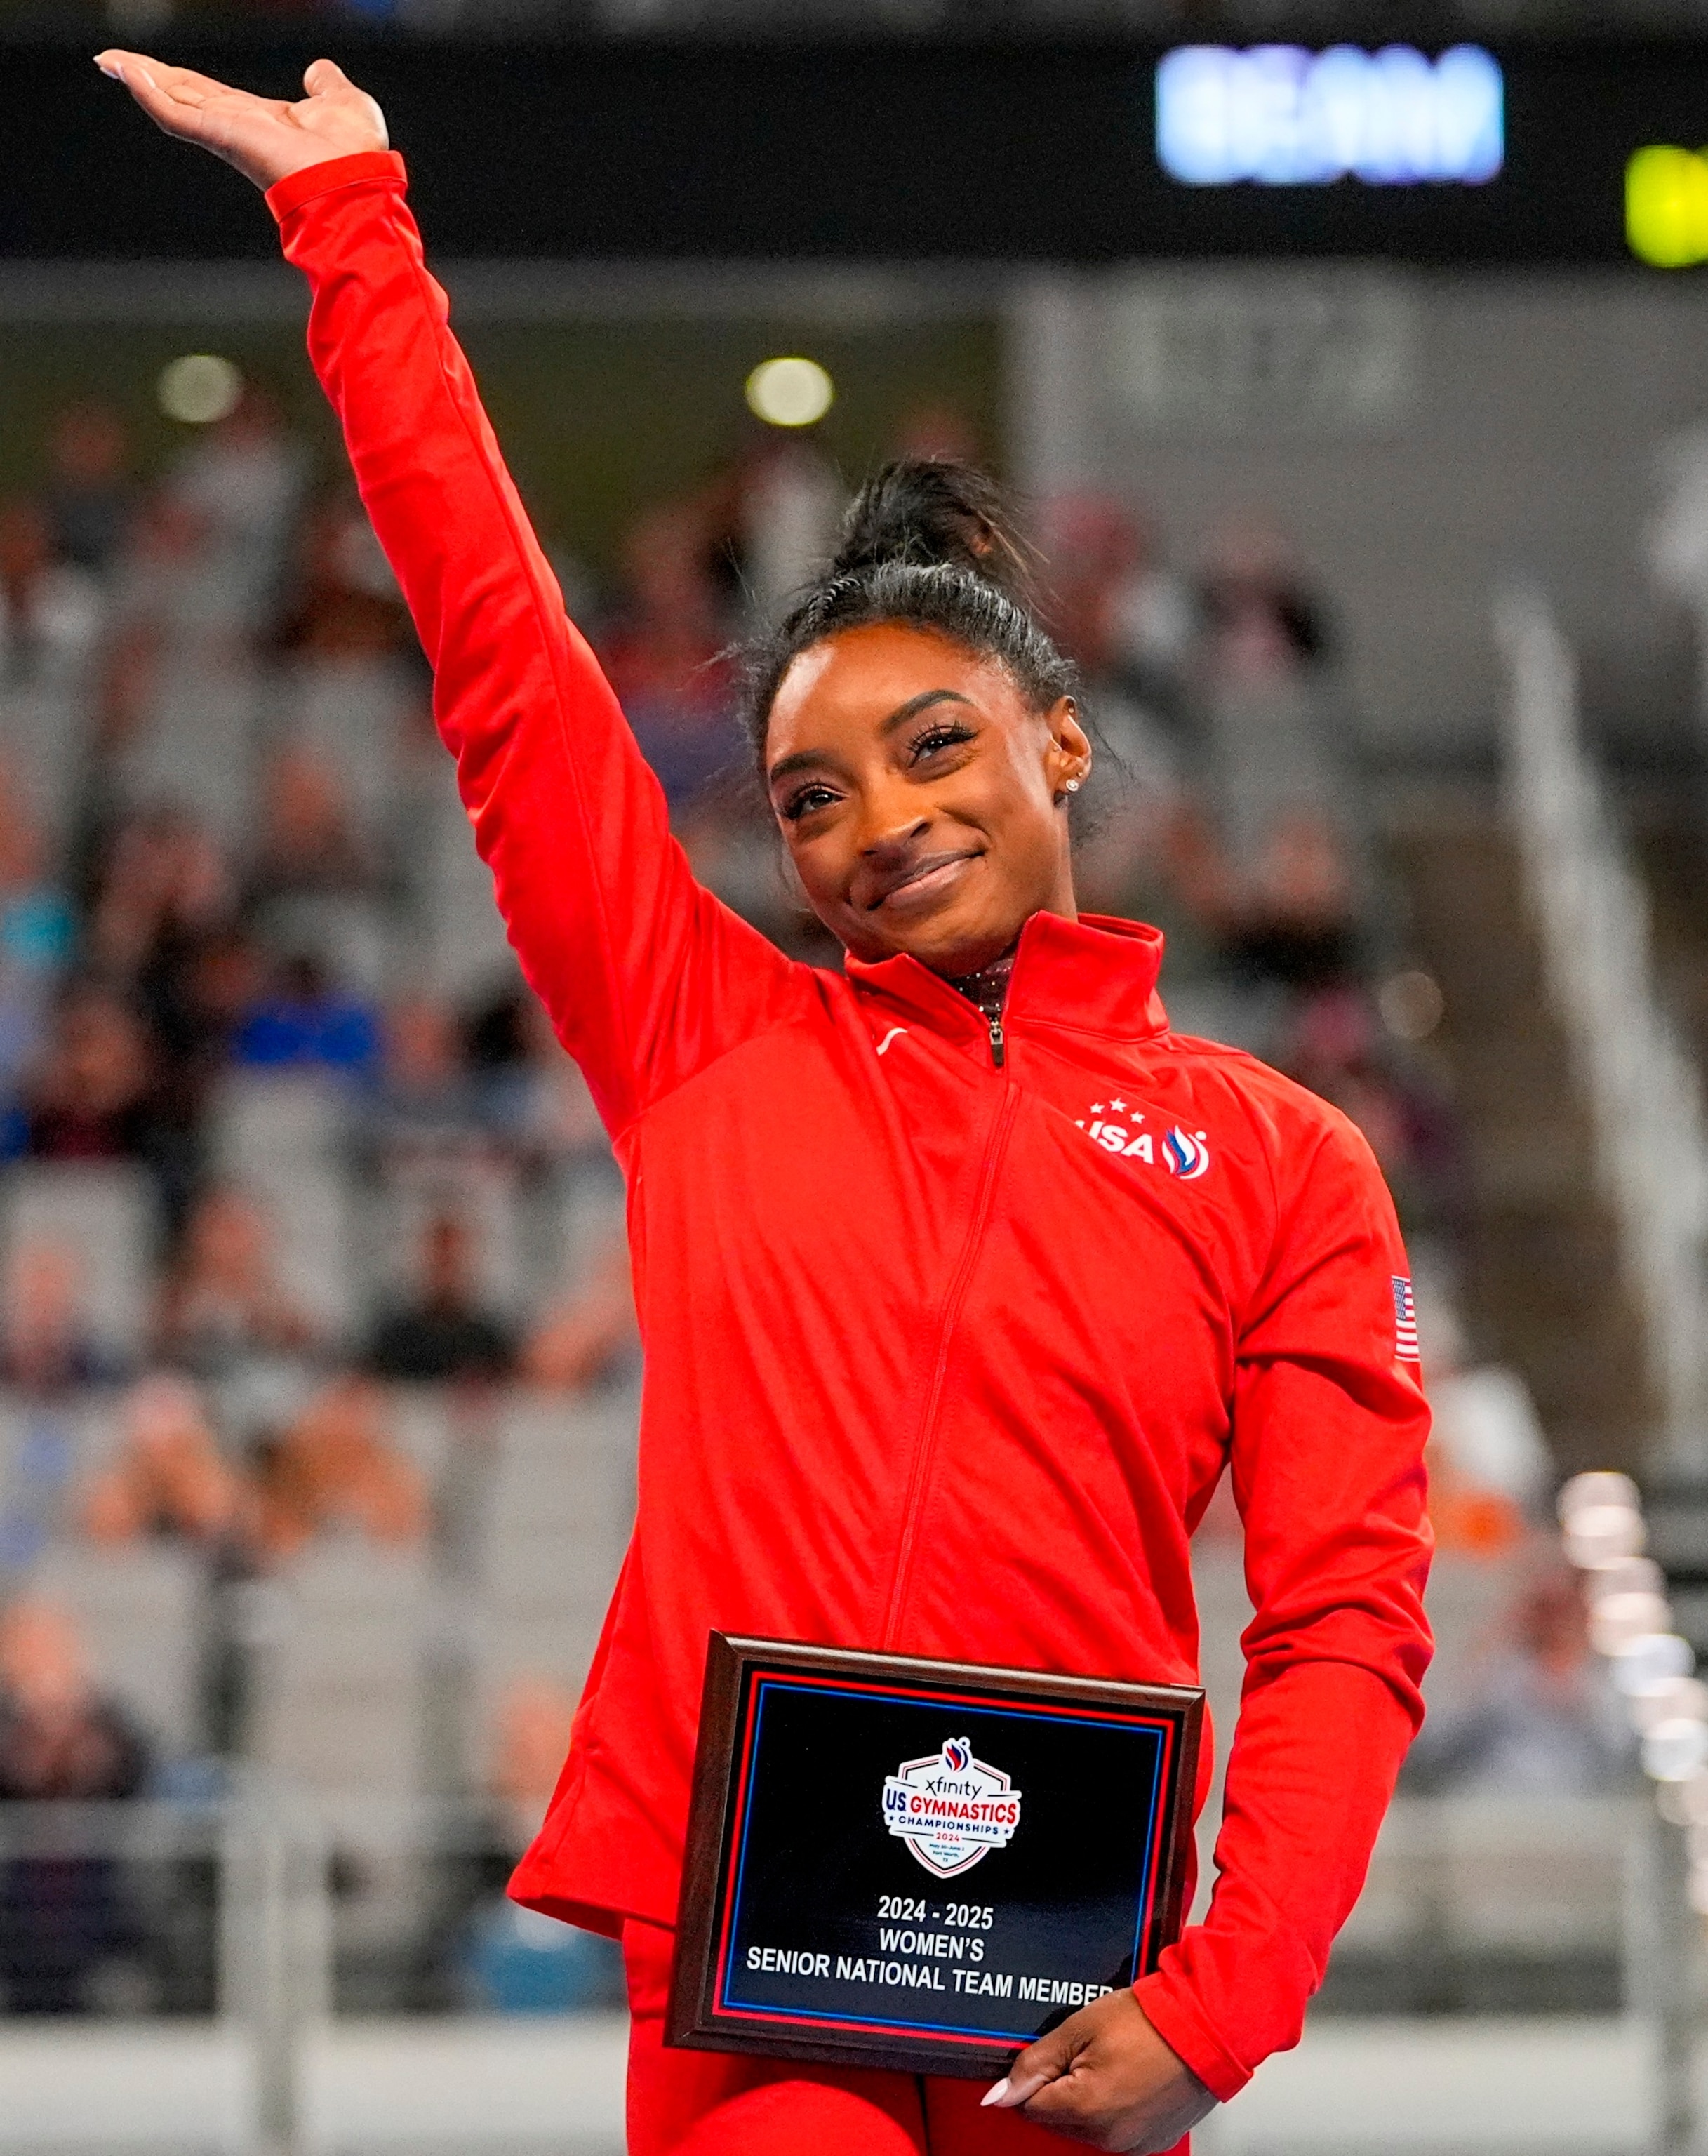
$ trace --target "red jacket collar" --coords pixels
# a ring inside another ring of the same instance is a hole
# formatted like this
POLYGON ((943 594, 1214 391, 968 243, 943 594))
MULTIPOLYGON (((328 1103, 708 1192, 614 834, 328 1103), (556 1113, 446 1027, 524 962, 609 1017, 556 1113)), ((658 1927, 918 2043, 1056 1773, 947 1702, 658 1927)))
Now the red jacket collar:
MULTIPOLYGON (((1051 1025, 1119 1040, 1147 1039, 1167 1030, 1167 1020, 1157 987, 1165 942, 1162 932, 1151 926, 1107 916, 1083 915, 1075 922, 1046 911, 1028 919, 1021 933, 1004 1010, 1006 1028, 1051 1025)), ((909 955, 870 963, 849 957, 845 971, 859 993, 941 1034, 983 1037, 987 1023, 977 1009, 944 979, 909 955)))

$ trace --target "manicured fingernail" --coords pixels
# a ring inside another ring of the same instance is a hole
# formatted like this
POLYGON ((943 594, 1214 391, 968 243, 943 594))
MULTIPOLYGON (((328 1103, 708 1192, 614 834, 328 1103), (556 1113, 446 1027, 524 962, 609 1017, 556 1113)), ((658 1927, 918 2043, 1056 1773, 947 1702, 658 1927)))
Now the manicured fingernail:
POLYGON ((110 62, 106 53, 95 56, 95 64, 105 77, 122 82, 123 79, 122 69, 117 64, 110 62))
POLYGON ((1010 2087, 1010 2080, 1005 2076, 994 2084, 986 2093, 981 2100, 981 2107, 1001 2104, 1008 2096, 1010 2087))

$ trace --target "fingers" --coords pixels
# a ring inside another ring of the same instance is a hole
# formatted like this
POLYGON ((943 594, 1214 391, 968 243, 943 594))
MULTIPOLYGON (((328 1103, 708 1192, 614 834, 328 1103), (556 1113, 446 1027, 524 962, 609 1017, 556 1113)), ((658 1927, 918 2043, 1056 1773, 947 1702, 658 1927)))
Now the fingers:
POLYGON ((126 88, 138 105, 166 131, 183 139, 193 139, 197 130, 190 124, 195 105, 187 99, 181 100, 172 95, 164 79, 172 73, 141 55, 109 50, 96 58, 102 71, 126 88))
POLYGON ((249 105, 259 114, 275 113, 280 109, 192 70, 168 66, 143 55, 110 49, 96 57, 102 71, 126 87, 138 104, 165 131, 178 138, 224 150, 227 129, 203 118, 206 109, 217 104, 228 119, 233 106, 249 105))
POLYGON ((383 113, 377 101, 352 81, 336 64, 325 58, 315 61, 305 73, 304 84, 309 94, 306 102, 295 109, 298 122, 323 135, 328 135, 335 121, 341 131, 351 126, 365 131, 370 139, 363 142, 351 137, 349 148, 388 148, 389 137, 383 113))
POLYGON ((1068 2024, 1023 2051, 1012 2065, 1008 2076, 992 2087, 981 2101, 981 2107, 1018 2108, 1067 2070, 1077 2048, 1075 2039, 1064 2034, 1068 2024))
POLYGON ((356 87, 338 65, 330 59, 322 57, 311 63, 304 74, 304 86, 310 96, 324 96, 342 90, 355 92, 356 87))

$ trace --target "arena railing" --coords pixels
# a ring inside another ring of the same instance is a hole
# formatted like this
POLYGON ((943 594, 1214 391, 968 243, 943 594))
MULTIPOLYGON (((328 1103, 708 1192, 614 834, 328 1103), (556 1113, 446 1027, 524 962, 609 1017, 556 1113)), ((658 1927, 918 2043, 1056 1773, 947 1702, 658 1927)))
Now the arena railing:
MULTIPOLYGON (((104 1864, 121 1877, 131 1916, 162 1936, 131 1943, 132 1952, 176 1954, 182 1975, 174 2018, 218 2025, 248 2058, 254 2117, 249 2146, 288 2156, 312 2144, 314 2058, 332 2024, 398 2027, 405 1990, 381 2001, 361 1979, 363 1927, 387 1929, 401 1968, 437 1922, 467 1915, 469 1900, 443 1892, 444 1867, 473 1857, 500 1860, 485 1874, 495 1895, 504 1856, 491 1807, 454 1801, 321 1804, 256 1779, 223 1802, 41 1805, 0 1803, 0 1965, 18 1953, 17 1911, 32 1866, 67 1866, 104 1864), (351 1878, 367 1869, 367 1909, 351 1878)), ((1517 1963, 1560 1979, 1556 1996, 1530 1995, 1523 2012, 1652 2010, 1655 1948, 1664 1919, 1653 1905, 1645 1806, 1629 1799, 1476 1796, 1403 1799, 1389 1816, 1365 1899, 1347 1929, 1325 2006, 1338 2015, 1512 2011, 1513 2002, 1490 1994, 1517 1963), (1590 2005, 1582 1978, 1587 1971, 1598 1988, 1590 2005)), ((108 2024, 140 2020, 138 2005, 112 1992, 99 2002, 108 2024)))
POLYGON ((1654 1464, 1681 1475, 1708 1475, 1708 1285, 1704 1274, 1704 1239, 1708 1231, 1708 1128, 1700 1081, 1658 995, 1647 897, 1616 823, 1607 787, 1583 742, 1575 658, 1544 595, 1527 586, 1508 591, 1496 609, 1496 631, 1510 675, 1503 715, 1505 797, 1548 988, 1589 1105, 1597 1163, 1642 1316, 1650 1377, 1659 1411, 1654 1464))

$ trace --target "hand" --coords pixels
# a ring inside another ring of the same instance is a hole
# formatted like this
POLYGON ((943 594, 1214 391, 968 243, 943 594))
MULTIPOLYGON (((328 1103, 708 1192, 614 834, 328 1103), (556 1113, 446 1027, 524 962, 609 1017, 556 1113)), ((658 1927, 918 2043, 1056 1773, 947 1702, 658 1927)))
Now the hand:
POLYGON ((144 110, 168 134, 212 150, 264 190, 300 169, 346 156, 388 148, 384 117, 376 100, 356 88, 332 61, 322 59, 312 63, 303 77, 308 96, 295 104, 257 97, 193 72, 119 49, 99 54, 95 64, 110 77, 123 84, 144 110))
POLYGON ((1215 2099, 1155 2030, 1131 1989, 1121 1989, 1092 2002, 1019 2055, 1004 2081, 998 2083, 982 2101, 987 2105, 1019 2109, 1028 2120, 1108 2153, 1167 2151, 1214 2107, 1215 2099))

